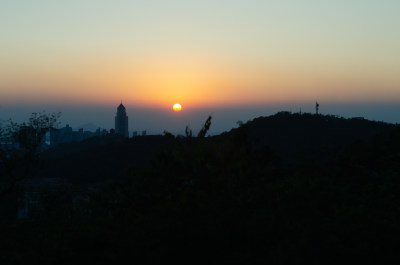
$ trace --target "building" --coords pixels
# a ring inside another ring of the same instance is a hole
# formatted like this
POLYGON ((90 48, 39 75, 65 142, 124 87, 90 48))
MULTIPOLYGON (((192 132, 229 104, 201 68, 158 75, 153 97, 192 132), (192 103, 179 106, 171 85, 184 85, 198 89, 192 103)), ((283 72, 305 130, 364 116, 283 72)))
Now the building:
POLYGON ((68 124, 64 127, 59 129, 51 129, 50 132, 50 146, 55 146, 64 143, 79 142, 95 136, 103 136, 107 134, 107 131, 103 129, 97 128, 96 132, 84 131, 82 128, 77 131, 73 131, 72 126, 71 128, 68 124))
POLYGON ((115 119, 115 129, 116 133, 121 135, 125 137, 129 137, 128 124, 128 117, 126 114, 126 109, 123 105, 121 100, 121 104, 120 104, 117 109, 117 113, 115 119))

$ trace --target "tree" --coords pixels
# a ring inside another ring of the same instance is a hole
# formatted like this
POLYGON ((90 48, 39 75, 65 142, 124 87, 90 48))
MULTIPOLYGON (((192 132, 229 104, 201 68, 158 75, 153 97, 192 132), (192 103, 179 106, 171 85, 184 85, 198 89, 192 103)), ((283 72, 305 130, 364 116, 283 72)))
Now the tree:
POLYGON ((0 199, 6 194, 14 189, 16 184, 30 175, 32 167, 38 162, 38 155, 47 133, 58 124, 60 113, 56 113, 48 114, 44 112, 35 112, 31 114, 28 123, 17 123, 10 120, 8 122, 5 126, 0 126, 0 199))

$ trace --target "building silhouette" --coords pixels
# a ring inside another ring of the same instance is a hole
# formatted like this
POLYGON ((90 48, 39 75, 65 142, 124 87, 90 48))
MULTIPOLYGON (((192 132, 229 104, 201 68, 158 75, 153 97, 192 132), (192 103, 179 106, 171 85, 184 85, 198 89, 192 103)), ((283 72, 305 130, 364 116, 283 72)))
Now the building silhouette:
POLYGON ((89 138, 97 136, 103 136, 107 134, 107 130, 98 128, 95 132, 88 131, 84 131, 82 127, 77 131, 73 131, 72 127, 70 127, 67 123, 66 126, 62 128, 58 129, 54 129, 54 128, 50 130, 50 146, 55 146, 63 143, 80 142, 89 138))
POLYGON ((120 104, 117 109, 117 113, 115 119, 115 131, 116 133, 126 137, 129 137, 128 124, 128 117, 126 114, 126 109, 123 105, 121 100, 121 104, 120 104))

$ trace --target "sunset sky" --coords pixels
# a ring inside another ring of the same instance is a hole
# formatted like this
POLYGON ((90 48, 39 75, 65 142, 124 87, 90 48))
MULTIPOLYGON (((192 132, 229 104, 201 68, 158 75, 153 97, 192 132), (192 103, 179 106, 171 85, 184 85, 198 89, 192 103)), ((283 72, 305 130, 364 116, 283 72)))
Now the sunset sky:
MULTIPOLYGON (((400 123, 400 114, 388 116, 379 112, 380 106, 391 106, 398 112, 400 103, 400 1, 396 0, 278 0, 192 0, 100 1, 1 0, 0 8, 0 119, 19 118, 29 112, 46 109, 63 111, 63 122, 77 125, 90 122, 109 128, 119 102, 123 100, 131 120, 142 125, 137 129, 162 130, 156 113, 167 111, 170 127, 197 121, 197 116, 205 121, 207 113, 231 119, 225 130, 236 120, 271 114, 261 110, 264 105, 272 109, 312 111, 316 100, 330 107, 334 114, 363 116, 400 123), (172 113, 172 105, 179 102, 184 109, 179 113, 172 113), (107 117, 99 118, 98 113, 109 113, 107 117), (84 111, 87 116, 78 115, 77 109, 84 111), (354 111, 343 111, 345 105, 354 111), (239 116, 233 116, 239 110, 243 110, 239 116), (147 117, 134 116, 140 112, 147 117), (181 123, 174 121, 178 114, 181 123)), ((132 121, 131 130, 136 128, 132 121)))

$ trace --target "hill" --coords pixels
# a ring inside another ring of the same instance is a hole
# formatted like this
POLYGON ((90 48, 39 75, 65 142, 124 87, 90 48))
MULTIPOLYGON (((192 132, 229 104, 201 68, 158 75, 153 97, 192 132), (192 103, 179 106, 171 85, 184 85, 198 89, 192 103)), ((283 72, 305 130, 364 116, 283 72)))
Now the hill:
MULTIPOLYGON (((277 114, 265 117, 259 117, 247 122, 241 126, 249 134, 248 139, 252 142, 254 146, 268 146, 275 150, 282 159, 292 161, 298 158, 310 157, 316 159, 328 159, 342 151, 347 145, 357 141, 369 142, 375 137, 386 135, 397 127, 396 125, 382 122, 370 121, 365 119, 355 118, 348 119, 329 115, 315 115, 306 113, 302 114, 296 113, 292 114, 288 112, 279 112, 277 114)), ((237 133, 240 128, 234 128, 230 132, 223 134, 225 137, 237 133)))
MULTIPOLYGON (((386 135, 396 127, 396 125, 359 119, 348 119, 332 116, 305 114, 293 114, 286 112, 280 112, 274 115, 256 118, 243 124, 239 127, 217 136, 207 137, 207 141, 216 141, 238 136, 240 134, 245 134, 246 140, 255 148, 270 147, 284 163, 306 158, 310 159, 329 160, 341 153, 347 145, 357 141, 369 142, 380 135, 386 135)), ((74 183, 89 183, 100 182, 112 179, 120 179, 125 175, 127 168, 134 168, 143 169, 150 166, 150 162, 156 158, 156 153, 167 146, 171 142, 169 137, 160 136, 148 136, 126 139, 115 136, 108 136, 96 137, 77 143, 64 144, 44 152, 41 156, 44 161, 44 166, 37 176, 44 177, 54 177, 67 179, 74 183)))

